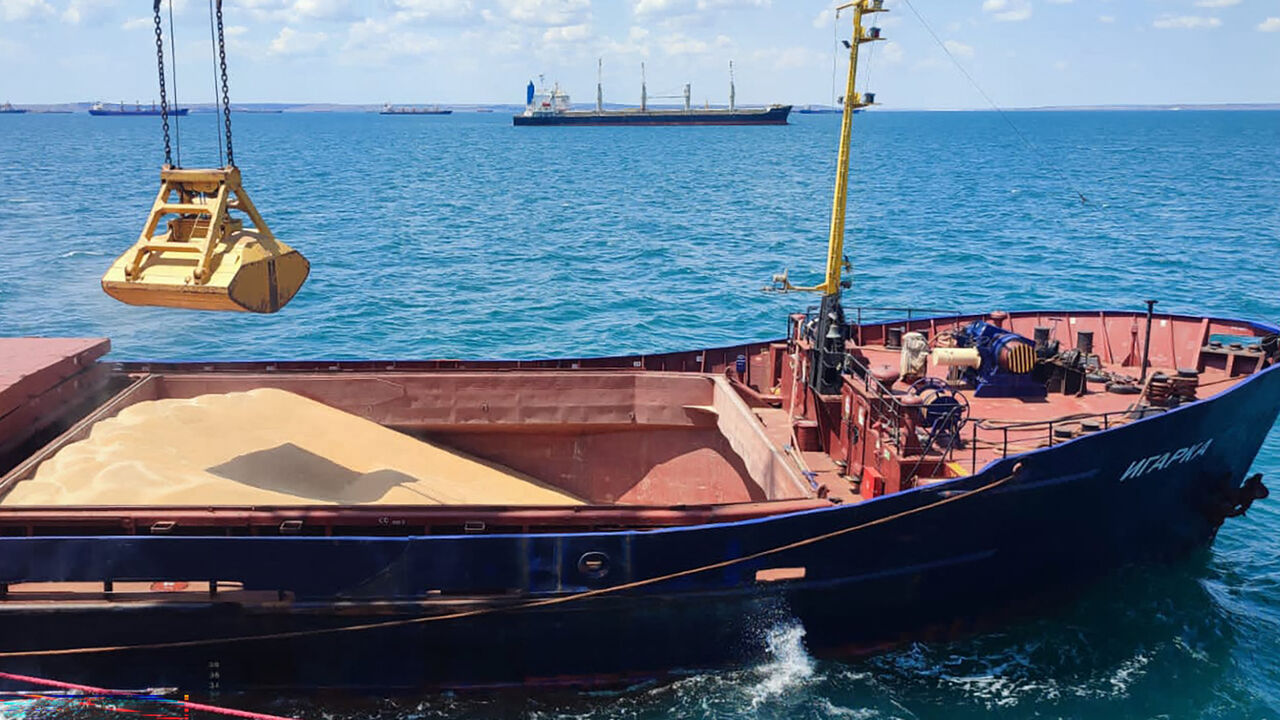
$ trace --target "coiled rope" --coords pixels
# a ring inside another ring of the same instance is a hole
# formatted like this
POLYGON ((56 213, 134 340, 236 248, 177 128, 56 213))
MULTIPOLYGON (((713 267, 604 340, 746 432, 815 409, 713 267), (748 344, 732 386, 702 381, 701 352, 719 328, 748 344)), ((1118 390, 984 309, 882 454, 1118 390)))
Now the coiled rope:
POLYGON ((101 654, 125 651, 175 649, 274 640, 292 639, 353 632, 359 632, 453 620, 566 604, 590 598, 619 593, 697 574, 727 568, 815 544, 930 510, 980 494, 1004 485, 1017 476, 1022 466, 1018 463, 1009 475, 968 491, 945 497, 930 503, 872 520, 753 553, 697 567, 608 587, 589 590, 569 595, 540 599, 503 607, 486 607, 438 615, 375 622, 339 627, 217 638, 122 645, 0 652, 0 659, 101 654))

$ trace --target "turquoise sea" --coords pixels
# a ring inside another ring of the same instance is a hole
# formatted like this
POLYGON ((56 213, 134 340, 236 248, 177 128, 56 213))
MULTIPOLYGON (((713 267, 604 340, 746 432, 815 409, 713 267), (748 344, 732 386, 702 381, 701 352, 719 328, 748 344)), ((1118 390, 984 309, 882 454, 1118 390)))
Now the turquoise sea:
MULTIPOLYGON (((388 118, 372 114, 237 115, 235 152, 249 191, 277 235, 307 254, 312 277, 293 303, 275 316, 221 315, 127 307, 104 296, 97 283, 106 266, 136 238, 156 190, 161 154, 158 120, 59 115, 0 116, 0 335, 109 335, 117 359, 489 358, 656 352, 780 336, 786 314, 811 299, 761 293, 771 275, 787 267, 795 281, 817 280, 823 263, 839 117, 795 116, 787 128, 513 128, 507 116, 460 113, 445 117, 388 118)), ((998 113, 869 113, 857 116, 848 251, 856 269, 848 305, 917 306, 964 310, 1032 308, 1141 308, 1144 298, 1160 299, 1159 309, 1280 321, 1280 112, 1012 112, 1008 117, 1038 149, 1030 151, 998 113)), ((815 659, 806 652, 803 629, 781 617, 760 621, 773 651, 752 666, 613 693, 506 693, 495 696, 439 696, 347 706, 282 699, 262 704, 264 710, 341 718, 1023 718, 1280 718, 1280 500, 1272 498, 1225 527, 1211 550, 1185 564, 1125 573, 987 634, 946 643, 914 644, 846 663, 815 659)), ((216 164, 214 117, 196 114, 181 122, 184 165, 216 164)), ((90 717, 66 708, 0 702, 0 717, 90 717)), ((1274 432, 1255 466, 1280 490, 1280 432, 1274 432)))

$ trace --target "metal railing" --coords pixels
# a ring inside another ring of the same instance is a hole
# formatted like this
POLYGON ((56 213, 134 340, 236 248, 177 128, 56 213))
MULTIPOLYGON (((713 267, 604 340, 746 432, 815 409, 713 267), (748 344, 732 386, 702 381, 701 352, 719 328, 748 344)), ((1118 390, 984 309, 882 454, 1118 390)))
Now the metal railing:
MULTIPOLYGON (((1081 425, 1089 420, 1102 421, 1098 431, 1108 430, 1117 418, 1128 420, 1141 419, 1151 415, 1166 412, 1170 409, 1145 405, 1132 407, 1121 410, 1096 413, 1084 413, 1054 418, 1047 420, 1037 420, 1006 423, 978 418, 970 418, 971 434, 972 464, 976 471, 977 464, 978 430, 1001 432, 1001 457, 1006 458, 1009 454, 1010 431, 1033 433, 1037 435, 1041 428, 1045 433, 1046 441, 1043 447, 1052 447, 1059 442, 1065 442, 1076 439, 1079 435, 1063 438, 1056 437, 1054 430, 1071 425, 1081 425)), ((1034 437, 1028 439, 1035 442, 1034 437)))

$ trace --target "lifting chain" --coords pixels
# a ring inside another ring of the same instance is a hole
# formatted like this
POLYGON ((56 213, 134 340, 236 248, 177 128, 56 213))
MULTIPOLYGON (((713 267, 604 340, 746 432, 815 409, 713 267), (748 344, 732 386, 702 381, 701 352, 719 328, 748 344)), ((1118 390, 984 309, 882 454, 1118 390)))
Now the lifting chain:
MULTIPOLYGON (((222 104, 223 108, 227 163, 228 167, 234 167, 232 143, 231 112, 229 104, 229 91, 224 36, 222 0, 215 0, 216 10, 216 26, 221 82, 222 104)), ((167 146, 167 128, 166 130, 166 148, 167 146)))
MULTIPOLYGON (((159 81, 160 103, 164 141, 165 167, 172 167, 172 156, 168 115, 167 94, 163 48, 162 22, 160 9, 162 0, 155 0, 153 7, 159 81)), ((225 63, 224 65, 224 90, 225 88, 225 63)), ((229 137, 229 118, 228 120, 228 139, 229 137)))

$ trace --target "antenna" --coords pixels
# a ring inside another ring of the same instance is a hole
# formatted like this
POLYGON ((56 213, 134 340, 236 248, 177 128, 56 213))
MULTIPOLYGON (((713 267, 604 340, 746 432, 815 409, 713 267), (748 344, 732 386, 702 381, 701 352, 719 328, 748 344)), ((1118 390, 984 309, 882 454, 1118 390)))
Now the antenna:
POLYGON ((736 108, 736 97, 733 61, 729 60, 729 67, 730 82, 729 95, 729 107, 730 111, 734 111, 736 108))
POLYGON ((643 112, 647 110, 647 85, 645 71, 645 64, 642 60, 641 66, 642 70, 642 81, 641 104, 641 111, 643 112))

